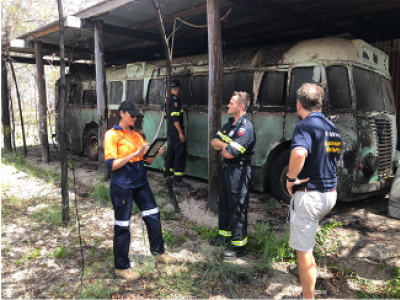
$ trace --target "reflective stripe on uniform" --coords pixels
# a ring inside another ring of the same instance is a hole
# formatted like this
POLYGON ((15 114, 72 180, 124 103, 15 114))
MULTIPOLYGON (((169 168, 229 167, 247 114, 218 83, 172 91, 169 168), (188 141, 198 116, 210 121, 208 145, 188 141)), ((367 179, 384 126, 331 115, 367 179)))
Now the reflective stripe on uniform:
POLYGON ((156 208, 148 210, 142 211, 141 213, 143 218, 144 217, 150 215, 159 213, 159 209, 157 206, 156 208))
POLYGON ((245 153, 246 149, 247 148, 245 148, 241 145, 239 143, 232 141, 230 144, 230 146, 237 150, 242 154, 245 153))
POLYGON ((229 144, 230 143, 232 142, 232 139, 231 139, 227 136, 223 134, 219 131, 218 130, 217 135, 220 136, 223 141, 229 144))
POLYGON ((115 225, 121 226, 125 226, 125 227, 129 226, 130 221, 129 220, 127 221, 123 221, 115 220, 115 225))
POLYGON ((183 172, 174 172, 174 175, 177 176, 183 176, 183 172))
POLYGON ((244 240, 240 241, 232 241, 231 244, 235 246, 243 246, 247 244, 247 236, 244 240))
POLYGON ((232 236, 232 235, 230 231, 227 231, 219 230, 219 235, 226 236, 232 236))
POLYGON ((173 112, 172 111, 171 116, 180 116, 180 112, 173 112))
MULTIPOLYGON (((170 168, 170 172, 174 172, 174 168, 170 168)), ((163 171, 166 171, 165 167, 163 167, 163 171)))
POLYGON ((181 113, 184 113, 184 111, 185 110, 181 109, 181 113))

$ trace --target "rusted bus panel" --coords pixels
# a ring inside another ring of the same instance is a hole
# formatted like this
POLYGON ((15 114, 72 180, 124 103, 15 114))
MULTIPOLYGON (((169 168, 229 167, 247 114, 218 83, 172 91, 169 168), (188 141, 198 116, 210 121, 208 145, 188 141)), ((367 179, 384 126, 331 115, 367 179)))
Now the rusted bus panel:
POLYGON ((297 113, 291 113, 287 112, 286 114, 285 112, 284 122, 284 126, 283 139, 286 140, 291 140, 293 137, 294 127, 295 129, 296 124, 300 121, 298 116, 297 113))
POLYGON ((251 114, 251 120, 256 132, 257 144, 255 155, 253 157, 252 162, 252 166, 262 166, 266 164, 267 158, 269 154, 277 144, 279 144, 282 139, 284 126, 283 123, 283 112, 259 112, 251 114))
POLYGON ((67 147, 75 151, 82 151, 82 145, 80 137, 79 139, 79 134, 81 131, 80 112, 79 114, 80 109, 79 107, 77 108, 71 109, 67 109, 66 112, 66 128, 65 126, 67 137, 67 147))

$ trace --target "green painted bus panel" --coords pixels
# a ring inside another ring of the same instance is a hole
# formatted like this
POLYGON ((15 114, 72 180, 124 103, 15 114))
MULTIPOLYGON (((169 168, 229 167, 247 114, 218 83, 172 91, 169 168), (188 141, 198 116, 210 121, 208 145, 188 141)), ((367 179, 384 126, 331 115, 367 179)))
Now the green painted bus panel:
POLYGON ((264 190, 264 166, 252 166, 251 183, 251 189, 255 190, 256 191, 263 192, 264 190))
POLYGON ((284 132, 283 136, 284 140, 290 140, 294 137, 293 136, 294 129, 296 125, 300 120, 297 114, 298 113, 285 113, 284 122, 284 132))
POLYGON ((268 112, 258 112, 251 115, 251 120, 256 132, 256 151, 253 157, 252 162, 252 166, 263 166, 266 162, 269 154, 273 148, 273 146, 279 144, 282 139, 283 135, 283 112, 274 113, 268 112))
MULTIPOLYGON (((148 111, 144 113, 143 124, 143 130, 146 136, 147 143, 151 143, 154 139, 160 124, 161 118, 163 118, 162 124, 158 136, 159 138, 166 137, 165 130, 164 111, 148 111)), ((153 169, 162 170, 164 166, 164 155, 163 155, 156 158, 148 167, 153 169)), ((166 145, 167 147, 167 142, 166 145)))

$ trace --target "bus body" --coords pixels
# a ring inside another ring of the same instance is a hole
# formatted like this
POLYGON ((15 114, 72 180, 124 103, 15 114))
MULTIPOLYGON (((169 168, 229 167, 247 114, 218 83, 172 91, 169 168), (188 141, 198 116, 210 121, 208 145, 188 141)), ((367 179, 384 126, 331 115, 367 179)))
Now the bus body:
MULTIPOLYGON (((251 93, 251 105, 247 112, 256 130, 257 146, 252 162, 252 190, 263 191, 269 187, 276 198, 287 201, 288 195, 285 186, 285 174, 288 168, 289 150, 294 128, 299 119, 296 113, 296 91, 304 82, 313 82, 321 85, 327 94, 322 111, 337 127, 343 139, 342 153, 338 168, 338 200, 351 201, 370 196, 385 187, 394 172, 393 160, 397 142, 395 101, 390 81, 388 56, 381 51, 362 41, 339 38, 325 38, 305 41, 294 44, 245 49, 228 50, 224 55, 223 96, 223 108, 228 104, 233 91, 245 91, 251 93)), ((153 139, 164 114, 165 84, 165 61, 155 61, 116 66, 106 69, 108 108, 108 128, 117 122, 117 109, 121 101, 133 100, 144 114, 143 129, 149 142, 153 139)), ((200 55, 174 59, 172 66, 172 79, 179 79, 183 86, 180 96, 185 112, 185 128, 188 144, 188 158, 185 174, 207 179, 207 150, 209 143, 207 134, 208 118, 207 114, 208 94, 208 55, 200 55)), ((71 74, 67 83, 69 104, 67 110, 68 148, 77 151, 85 151, 90 158, 96 159, 97 135, 96 87, 94 75, 84 77, 80 74, 71 74)), ((157 159, 150 168, 161 169, 164 163, 163 159, 157 159)), ((230 117, 223 109, 221 126, 230 117)), ((165 136, 165 122, 163 122, 161 133, 165 136)))

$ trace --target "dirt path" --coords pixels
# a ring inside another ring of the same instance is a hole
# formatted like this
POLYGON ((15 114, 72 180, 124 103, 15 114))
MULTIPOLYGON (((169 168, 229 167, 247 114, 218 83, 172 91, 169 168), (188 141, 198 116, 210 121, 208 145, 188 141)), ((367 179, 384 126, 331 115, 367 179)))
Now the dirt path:
MULTIPOLYGON (((82 265, 77 226, 62 227, 60 211, 60 190, 57 186, 57 179, 51 178, 53 185, 8 165, 1 164, 2 206, 2 298, 166 298, 269 298, 280 299, 285 295, 293 296, 301 291, 298 277, 289 271, 293 265, 288 261, 269 263, 252 250, 247 257, 228 264, 218 259, 220 249, 209 247, 204 236, 217 224, 217 217, 207 212, 207 186, 205 181, 187 179, 194 188, 177 190, 177 196, 182 211, 179 215, 174 213, 161 184, 161 173, 149 172, 150 183, 162 213, 164 234, 168 252, 178 257, 178 263, 170 266, 156 266, 149 252, 144 224, 139 214, 133 214, 131 229, 131 259, 133 267, 142 274, 142 279, 134 284, 127 284, 124 280, 116 279, 113 272, 112 244, 113 214, 110 204, 88 197, 96 185, 96 165, 80 155, 73 153, 69 155, 77 162, 77 178, 81 185, 77 193, 85 262, 85 270, 82 278, 82 265)), ((356 298, 358 291, 370 292, 374 288, 383 289, 387 280, 394 277, 394 267, 400 267, 400 261, 398 256, 400 223, 386 215, 387 198, 377 198, 353 203, 339 203, 321 224, 327 224, 335 219, 342 221, 343 225, 330 235, 320 258, 317 286, 320 298, 356 298), (341 247, 336 243, 339 239, 341 247)), ((264 237, 267 229, 274 230, 276 236, 284 236, 287 229, 286 220, 286 208, 267 193, 252 193, 250 198, 249 215, 250 243, 255 246, 256 240, 264 237), (256 232, 263 223, 264 227, 263 235, 256 232)), ((30 150, 27 162, 37 168, 42 167, 38 150, 30 150)), ((74 219, 74 193, 70 193, 71 214, 74 219)), ((43 169, 58 170, 60 163, 54 162, 43 169)))

